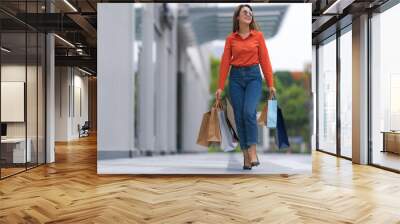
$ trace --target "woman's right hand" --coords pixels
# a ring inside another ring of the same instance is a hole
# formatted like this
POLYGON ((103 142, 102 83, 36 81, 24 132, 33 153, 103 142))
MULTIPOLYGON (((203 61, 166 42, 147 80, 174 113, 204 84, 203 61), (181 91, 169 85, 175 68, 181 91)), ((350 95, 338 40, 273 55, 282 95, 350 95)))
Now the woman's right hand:
POLYGON ((215 96, 217 100, 220 100, 221 94, 222 94, 222 90, 221 89, 217 89, 216 93, 215 91, 215 96))

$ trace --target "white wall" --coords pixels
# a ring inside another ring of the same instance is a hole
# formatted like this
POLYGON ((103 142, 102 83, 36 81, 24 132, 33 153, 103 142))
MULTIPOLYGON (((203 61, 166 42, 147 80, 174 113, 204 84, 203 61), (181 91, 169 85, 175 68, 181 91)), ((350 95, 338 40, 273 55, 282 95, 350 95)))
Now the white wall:
POLYGON ((81 126, 86 122, 84 121, 88 121, 88 77, 86 76, 82 76, 82 73, 81 73, 75 69, 74 81, 75 93, 74 91, 75 96, 72 98, 76 101, 74 103, 75 113, 73 113, 72 126, 71 134, 73 138, 77 138, 79 137, 78 128, 77 130, 78 124, 81 126), (77 90, 80 90, 80 99, 78 98, 78 94, 77 90), (81 105, 81 111, 80 113, 79 108, 76 107, 81 105), (81 101, 79 105, 79 100, 81 101))
POLYGON ((69 120, 69 86, 70 82, 68 72, 69 74, 69 67, 56 67, 55 70, 55 141, 68 141, 69 139, 68 135, 69 131, 68 118, 69 120))
POLYGON ((67 141, 79 138, 78 128, 78 124, 83 125, 88 119, 88 77, 82 75, 84 74, 75 68, 69 67, 56 67, 55 74, 56 72, 55 81, 55 141, 67 141), (75 105, 79 104, 77 96, 78 92, 73 90, 77 88, 81 89, 81 97, 80 97, 82 108, 82 117, 75 105))

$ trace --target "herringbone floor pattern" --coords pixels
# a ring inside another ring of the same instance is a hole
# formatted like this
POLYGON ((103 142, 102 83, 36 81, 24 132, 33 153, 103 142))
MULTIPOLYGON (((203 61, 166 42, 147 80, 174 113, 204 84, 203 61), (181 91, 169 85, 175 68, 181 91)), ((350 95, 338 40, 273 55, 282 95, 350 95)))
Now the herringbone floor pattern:
POLYGON ((351 162, 318 152, 313 152, 313 175, 225 175, 153 175, 97 176, 96 171, 96 137, 91 137, 66 144, 56 144, 56 163, 40 167, 4 180, 0 181, 0 223, 147 223, 271 223, 400 223, 400 175, 368 166, 351 165, 351 162))

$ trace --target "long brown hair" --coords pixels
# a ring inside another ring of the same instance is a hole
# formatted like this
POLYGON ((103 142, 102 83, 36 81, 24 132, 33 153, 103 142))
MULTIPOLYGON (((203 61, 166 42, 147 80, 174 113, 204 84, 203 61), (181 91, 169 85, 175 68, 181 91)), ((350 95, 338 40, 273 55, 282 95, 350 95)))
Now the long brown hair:
MULTIPOLYGON (((253 11, 253 10, 251 6, 247 4, 242 4, 238 6, 237 6, 234 12, 233 17, 233 32, 235 32, 239 30, 239 22, 237 18, 238 17, 240 13, 242 8, 244 7, 248 7, 252 13, 253 11)), ((256 22, 253 14, 251 23, 249 24, 250 30, 260 30, 260 28, 258 24, 256 22)))

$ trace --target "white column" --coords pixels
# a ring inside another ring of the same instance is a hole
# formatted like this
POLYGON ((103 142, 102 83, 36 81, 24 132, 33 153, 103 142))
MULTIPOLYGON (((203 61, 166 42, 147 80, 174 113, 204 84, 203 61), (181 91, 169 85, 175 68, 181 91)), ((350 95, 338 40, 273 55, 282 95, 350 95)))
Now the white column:
POLYGON ((368 91, 368 84, 367 79, 368 65, 367 61, 368 51, 368 44, 367 40, 368 30, 368 20, 367 15, 363 15, 353 20, 352 29, 352 70, 353 68, 352 91, 353 98, 352 101, 352 162, 360 164, 367 164, 368 148, 368 130, 367 132, 368 124, 368 101, 367 97, 368 91))
POLYGON ((98 83, 98 96, 97 100, 98 104, 98 159, 123 158, 130 157, 134 149, 134 66, 133 53, 135 37, 134 28, 135 23, 134 8, 133 4, 109 3, 100 3, 98 6, 98 31, 97 53, 98 83))
MULTIPOLYGON (((46 82, 46 128, 46 159, 45 163, 51 163, 55 162, 55 146, 54 142, 55 130, 55 45, 54 34, 50 33, 46 35, 46 78, 45 76, 46 82)), ((46 7, 48 10, 48 12, 54 12, 54 6, 50 2, 46 2, 46 7)))
POLYGON ((167 41, 167 37, 170 31, 164 28, 164 32, 161 40, 160 49, 161 58, 159 66, 161 67, 161 72, 159 77, 160 87, 159 91, 160 101, 160 110, 157 112, 160 119, 159 120, 160 124, 158 125, 159 127, 159 150, 163 151, 167 151, 167 142, 168 134, 167 136, 168 128, 168 104, 170 103, 170 99, 168 97, 168 84, 169 72, 168 68, 170 65, 166 62, 168 62, 167 41))
POLYGON ((46 59, 47 63, 46 68, 46 99, 46 163, 51 163, 55 161, 55 146, 54 142, 55 130, 55 49, 54 34, 50 33, 46 35, 46 59))
POLYGON ((153 47, 154 35, 154 4, 145 4, 143 8, 143 14, 142 18, 146 18, 142 22, 142 54, 139 72, 139 117, 138 121, 139 133, 139 148, 143 151, 152 151, 154 148, 154 70, 153 57, 154 51, 153 47))
POLYGON ((311 124, 312 124, 311 131, 311 150, 315 150, 316 148, 316 115, 317 117, 316 110, 316 95, 316 72, 317 74, 316 67, 316 63, 317 63, 316 59, 317 54, 317 50, 315 45, 313 45, 312 48, 312 72, 311 76, 312 82, 312 102, 313 113, 312 111, 313 116, 311 124))
POLYGON ((168 78, 168 118, 167 122, 168 132, 168 140, 167 138, 168 151, 173 152, 177 152, 177 120, 179 115, 177 115, 177 73, 177 62, 178 58, 177 49, 177 25, 178 19, 177 21, 178 12, 177 14, 178 8, 174 12, 174 18, 173 22, 171 40, 169 41, 171 45, 171 54, 168 58, 168 65, 169 65, 168 69, 169 73, 168 78))

